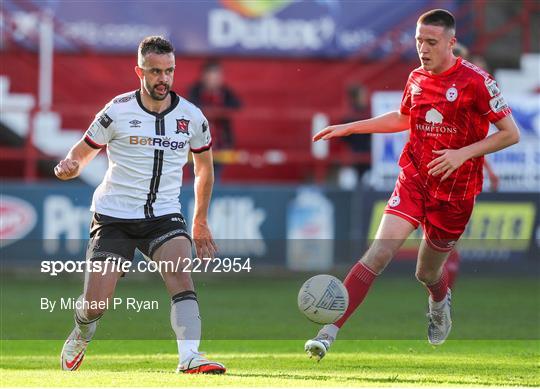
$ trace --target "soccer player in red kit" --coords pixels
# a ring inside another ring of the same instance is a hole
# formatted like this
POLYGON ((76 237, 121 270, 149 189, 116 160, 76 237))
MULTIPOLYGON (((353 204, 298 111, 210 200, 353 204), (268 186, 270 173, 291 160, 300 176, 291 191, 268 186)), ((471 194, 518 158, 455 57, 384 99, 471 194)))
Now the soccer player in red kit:
MULTIPOLYGON (((445 263, 445 271, 447 272, 448 280, 448 287, 453 290, 461 264, 461 256, 459 250, 456 248, 451 251, 445 263)), ((484 168, 489 178, 490 190, 495 193, 498 189, 499 183, 499 178, 486 158, 484 160, 484 168)), ((467 47, 459 43, 456 43, 453 48, 453 53, 457 58, 458 56, 480 67, 480 65, 471 60, 471 56, 467 47)))
POLYGON ((475 198, 482 188, 484 155, 503 149, 519 141, 519 131, 493 78, 479 67, 453 55, 452 49, 456 42, 454 16, 446 10, 436 9, 421 15, 417 22, 416 44, 421 66, 410 73, 404 92, 400 109, 370 119, 327 127, 314 136, 313 141, 324 140, 355 134, 400 132, 410 128, 410 139, 403 149, 399 162, 401 170, 394 191, 389 200, 374 240, 365 254, 350 270, 344 282, 349 294, 349 305, 343 317, 336 322, 323 327, 315 338, 307 341, 305 347, 306 353, 319 359, 323 357, 336 337, 338 331, 362 302, 375 278, 381 273, 410 234, 422 224, 424 233, 417 257, 416 277, 428 290, 429 320, 428 341, 437 346, 445 341, 451 329, 450 303, 451 295, 444 266, 446 258, 465 229, 473 209, 475 198), (490 122, 499 130, 487 137, 490 122))

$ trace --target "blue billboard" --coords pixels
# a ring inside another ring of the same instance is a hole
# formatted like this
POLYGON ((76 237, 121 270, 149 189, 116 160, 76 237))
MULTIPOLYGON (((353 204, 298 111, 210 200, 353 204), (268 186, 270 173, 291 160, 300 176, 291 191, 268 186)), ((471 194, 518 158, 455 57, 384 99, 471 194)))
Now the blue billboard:
POLYGON ((223 0, 160 2, 141 1, 119 2, 112 1, 88 2, 60 0, 39 1, 35 0, 27 1, 7 0, 1 3, 2 21, 1 47, 6 47, 9 41, 32 50, 37 48, 39 26, 44 13, 53 19, 55 32, 55 49, 62 51, 120 52, 133 53, 142 38, 149 35, 163 35, 172 41, 178 54, 199 55, 237 55, 315 57, 341 57, 353 55, 379 57, 391 54, 414 54, 414 24, 420 14, 431 8, 444 8, 455 10, 457 2, 450 0, 435 1, 425 0, 397 1, 393 0, 366 1, 306 0, 273 0, 265 1, 223 0))
MULTIPOLYGON (((334 264, 334 258, 348 258, 343 251, 349 248, 343 242, 349 239, 351 219, 350 211, 351 193, 333 189, 285 186, 281 187, 251 187, 240 186, 215 188, 208 216, 208 222, 219 248, 219 255, 250 258, 258 264, 277 266, 287 266, 292 269, 303 270, 330 269, 334 264)), ((52 183, 48 184, 3 184, 0 196, 0 258, 3 266, 31 264, 45 260, 84 260, 88 240, 91 215, 89 211, 93 190, 89 185, 69 183, 52 183)), ((193 188, 187 186, 180 196, 182 211, 189 225, 193 217, 194 201, 193 188)))

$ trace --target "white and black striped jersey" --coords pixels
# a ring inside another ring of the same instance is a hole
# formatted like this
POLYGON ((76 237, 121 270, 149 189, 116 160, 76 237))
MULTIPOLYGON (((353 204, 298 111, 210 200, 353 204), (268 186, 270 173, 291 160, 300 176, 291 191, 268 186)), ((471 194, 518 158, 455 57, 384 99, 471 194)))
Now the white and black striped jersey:
POLYGON ((117 96, 100 111, 86 132, 84 138, 87 144, 94 148, 100 148, 107 146, 109 165, 103 180, 94 192, 91 210, 101 214, 124 219, 152 218, 167 214, 181 212, 179 198, 182 182, 183 168, 187 161, 189 151, 197 153, 210 149, 212 143, 208 122, 198 107, 171 91, 171 106, 162 113, 151 112, 143 106, 139 90, 117 96))

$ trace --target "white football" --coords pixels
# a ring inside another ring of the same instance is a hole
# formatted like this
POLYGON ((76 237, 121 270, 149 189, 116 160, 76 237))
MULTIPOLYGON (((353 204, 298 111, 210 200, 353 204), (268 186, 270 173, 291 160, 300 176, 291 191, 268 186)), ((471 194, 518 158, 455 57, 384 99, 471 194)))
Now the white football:
POLYGON ((332 275, 317 275, 307 280, 302 286, 298 295, 298 306, 301 312, 305 314, 308 319, 316 323, 323 324, 328 324, 333 323, 343 316, 348 306, 349 299, 347 290, 341 281, 332 275))

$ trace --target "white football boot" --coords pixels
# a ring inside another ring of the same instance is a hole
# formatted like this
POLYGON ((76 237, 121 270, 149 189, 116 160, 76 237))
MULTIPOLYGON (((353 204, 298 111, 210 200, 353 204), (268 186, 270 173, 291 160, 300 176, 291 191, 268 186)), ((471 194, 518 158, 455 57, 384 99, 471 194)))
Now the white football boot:
POLYGON ((194 353, 185 360, 178 366, 176 371, 177 373, 196 374, 223 374, 227 371, 223 364, 217 362, 211 361, 204 357, 203 353, 194 353))
POLYGON ((445 299, 440 302, 434 302, 430 295, 428 300, 429 310, 427 317, 429 318, 428 335, 428 340, 431 345, 440 345, 444 343, 448 336, 452 327, 451 312, 451 291, 449 288, 445 299))
MULTIPOLYGON (((71 371, 77 370, 80 366, 84 358, 86 349, 89 342, 81 337, 81 333, 78 327, 76 326, 69 336, 64 344, 61 354, 61 366, 62 370, 66 370, 71 371)), ((96 325, 96 323, 90 323, 92 324, 96 325)))
POLYGON ((305 344, 304 348, 307 354, 311 358, 315 358, 318 362, 325 356, 331 345, 335 341, 335 337, 332 336, 322 330, 321 329, 315 338, 308 340, 305 344))

